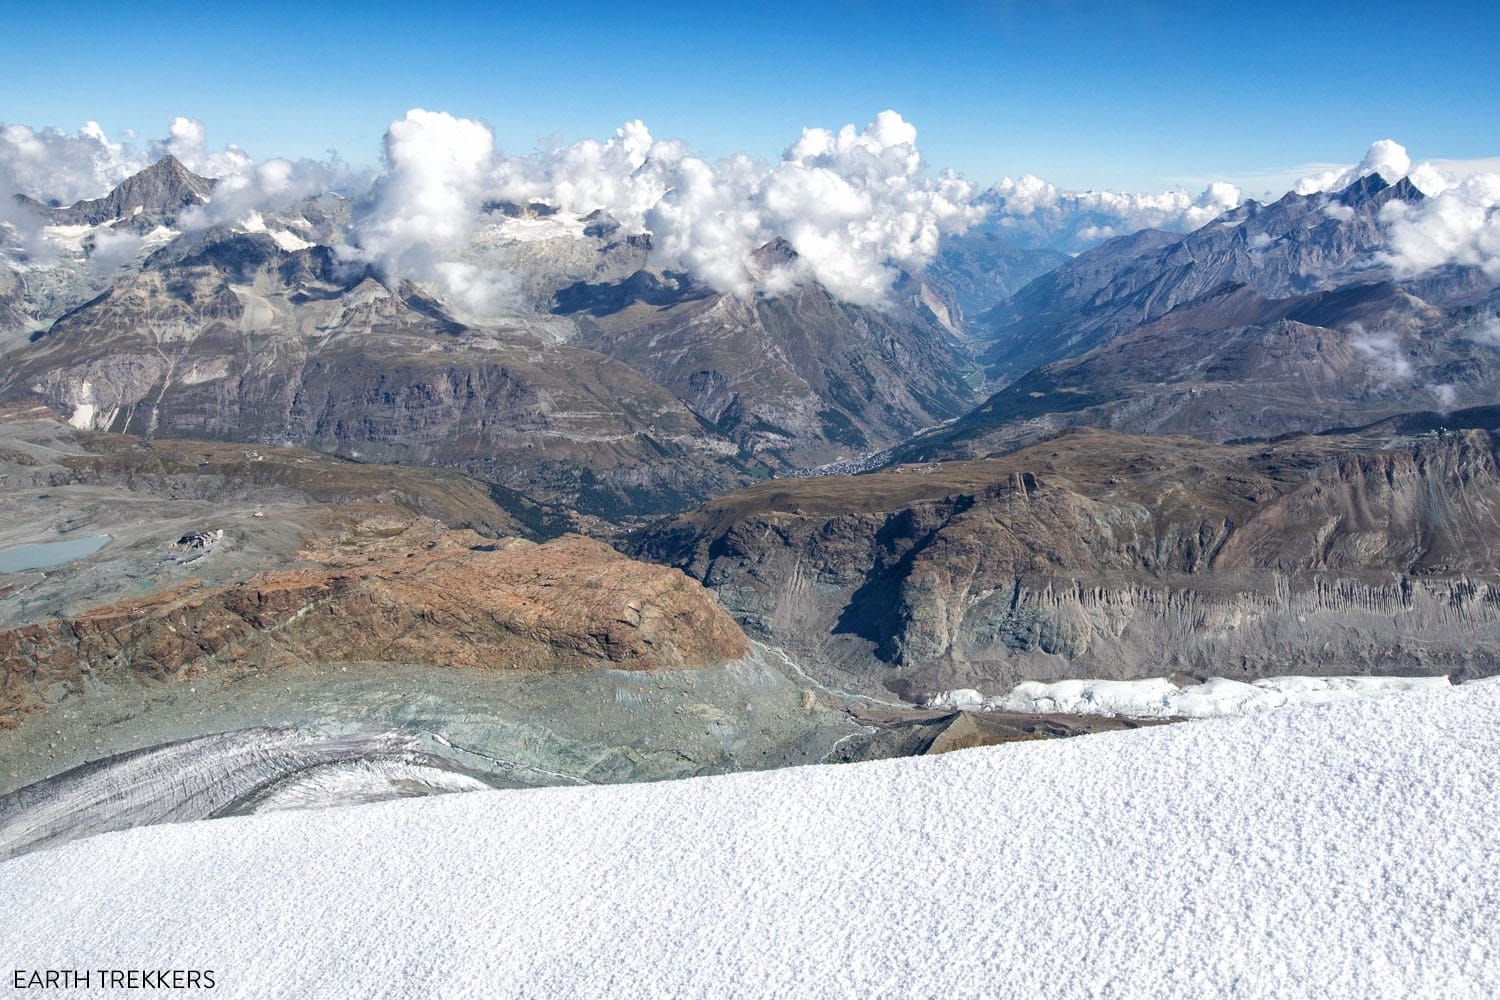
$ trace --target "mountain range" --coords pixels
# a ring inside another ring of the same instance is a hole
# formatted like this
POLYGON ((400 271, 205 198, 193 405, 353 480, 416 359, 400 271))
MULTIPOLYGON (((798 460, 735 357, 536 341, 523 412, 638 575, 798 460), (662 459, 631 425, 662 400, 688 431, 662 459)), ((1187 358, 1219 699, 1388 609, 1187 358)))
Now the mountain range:
POLYGON ((63 250, 51 258, 9 251, 0 279, 5 322, 0 400, 49 407, 80 432, 314 450, 347 462, 450 469, 485 485, 505 509, 610 540, 636 557, 676 566, 701 582, 751 635, 790 648, 849 682, 916 697, 955 686, 990 688, 1028 678, 1218 671, 1445 668, 1478 673, 1500 644, 1493 620, 1496 436, 1492 405, 1500 393, 1500 291, 1479 267, 1454 266, 1413 276, 1392 265, 1383 213, 1426 198, 1412 182, 1367 175, 1340 191, 1245 203, 1186 235, 1143 229, 1072 257, 1011 242, 992 225, 947 238, 928 266, 897 274, 884 301, 855 305, 813 280, 780 281, 803 263, 790 241, 773 238, 751 256, 759 292, 730 294, 657 260, 650 233, 631 231, 606 212, 568 213, 544 202, 487 204, 462 259, 512 276, 502 305, 481 313, 434 285, 389 279, 346 246, 361 203, 327 193, 232 224, 211 222, 215 184, 166 157, 102 198, 67 206, 24 204, 63 250))
MULTIPOLYGON (((594 515, 615 518, 674 511, 760 478, 862 457, 897 444, 924 427, 959 416, 975 403, 976 370, 956 291, 918 275, 904 277, 889 302, 877 308, 844 303, 814 283, 746 301, 650 264, 650 235, 628 233, 602 211, 575 218, 539 205, 493 204, 470 250, 474 259, 505 263, 521 276, 515 305, 478 321, 409 282, 390 283, 334 248, 351 206, 316 198, 297 211, 256 217, 255 223, 180 230, 185 211, 210 199, 213 185, 167 157, 99 199, 66 207, 32 205, 48 224, 74 241, 76 255, 14 263, 8 272, 6 341, 16 345, 0 378, 0 396, 42 399, 82 427, 142 434, 300 444, 356 459, 447 466, 594 515), (93 261, 98 242, 125 228, 150 235, 134 256, 104 275, 93 261)), ((755 256, 766 269, 794 262, 797 254, 777 240, 755 256)), ((1036 268, 1036 253, 991 247, 983 262, 1015 255, 1017 268, 1036 268)))

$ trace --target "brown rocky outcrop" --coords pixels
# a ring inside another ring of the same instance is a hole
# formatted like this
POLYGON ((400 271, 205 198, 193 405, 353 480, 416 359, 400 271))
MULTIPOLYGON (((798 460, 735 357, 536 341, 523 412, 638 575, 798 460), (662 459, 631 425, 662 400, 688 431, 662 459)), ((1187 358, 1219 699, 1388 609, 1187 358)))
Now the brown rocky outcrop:
POLYGON ((211 670, 254 670, 301 662, 417 663, 476 669, 541 670, 693 668, 745 655, 747 638, 699 584, 675 569, 638 563, 593 540, 572 534, 540 545, 514 538, 492 543, 468 531, 447 531, 430 521, 411 525, 361 524, 355 532, 306 551, 308 566, 261 574, 234 585, 212 587, 193 581, 142 598, 99 607, 78 615, 0 632, 0 660, 5 664, 0 724, 80 686, 86 676, 111 679, 133 675, 165 680, 189 678, 211 670))
POLYGON ((1496 436, 1486 429, 1400 435, 1382 431, 1235 447, 1080 430, 999 459, 899 467, 872 474, 769 483, 718 500, 638 538, 636 552, 682 568, 705 583, 751 633, 903 690, 1007 686, 1021 680, 1087 676, 1123 677, 1186 673, 1247 677, 1292 673, 1493 673, 1500 654, 1500 486, 1496 436))

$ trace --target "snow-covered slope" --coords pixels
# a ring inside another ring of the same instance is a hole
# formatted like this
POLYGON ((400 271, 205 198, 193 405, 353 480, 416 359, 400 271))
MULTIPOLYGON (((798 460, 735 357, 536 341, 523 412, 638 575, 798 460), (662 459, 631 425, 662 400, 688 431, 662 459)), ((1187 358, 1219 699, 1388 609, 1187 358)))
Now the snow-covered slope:
POLYGON ((1319 677, 1288 675, 1245 682, 1219 677, 1181 687, 1167 677, 1126 680, 1081 679, 1050 682, 1025 681, 1004 694, 986 698, 972 688, 947 691, 927 701, 931 708, 1042 714, 1072 714, 1164 719, 1205 718, 1253 713, 1298 704, 1318 704, 1383 696, 1395 692, 1445 687, 1450 683, 1446 675, 1423 677, 1349 676, 1319 677))
POLYGON ((1500 683, 1483 683, 1063 741, 1015 744, 923 758, 640 785, 474 793, 317 812, 286 813, 109 834, 0 864, 0 951, 10 968, 213 968, 219 993, 237 996, 1415 996, 1500 996, 1500 683))

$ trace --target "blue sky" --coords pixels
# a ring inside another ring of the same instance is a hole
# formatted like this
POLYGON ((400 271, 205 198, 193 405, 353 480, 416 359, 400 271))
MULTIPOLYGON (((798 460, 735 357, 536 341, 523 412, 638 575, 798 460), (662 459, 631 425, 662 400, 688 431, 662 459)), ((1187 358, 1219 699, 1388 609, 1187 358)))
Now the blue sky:
POLYGON ((512 4, 451 3, 428 12, 406 5, 204 3, 40 5, 9 21, 1 48, 0 121, 75 128, 87 119, 156 136, 179 113, 203 120, 212 143, 238 142, 255 156, 324 156, 331 147, 352 163, 374 163, 385 124, 417 105, 486 120, 507 152, 525 151, 545 134, 606 136, 623 120, 641 117, 658 137, 684 137, 700 152, 777 155, 805 125, 863 124, 888 106, 915 123, 926 159, 984 182, 1030 170, 1064 186, 1143 189, 1280 172, 1303 163, 1355 162, 1373 138, 1395 137, 1418 159, 1500 155, 1500 89, 1494 71, 1500 4, 1262 4, 1238 10, 1215 4, 980 3, 512 4))

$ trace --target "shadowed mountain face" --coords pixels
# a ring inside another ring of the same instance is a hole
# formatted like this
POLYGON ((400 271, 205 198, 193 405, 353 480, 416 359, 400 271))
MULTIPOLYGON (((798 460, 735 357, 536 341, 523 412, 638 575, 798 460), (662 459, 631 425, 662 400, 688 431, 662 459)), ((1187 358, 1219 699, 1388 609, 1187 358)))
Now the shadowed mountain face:
MULTIPOLYGON (((865 308, 842 303, 814 283, 778 295, 744 298, 710 292, 684 276, 652 269, 608 285, 578 284, 559 292, 554 312, 572 316, 579 327, 578 342, 617 359, 671 391, 701 418, 749 454, 778 470, 804 468, 862 456, 900 441, 919 430, 968 410, 975 398, 964 377, 974 367, 955 331, 946 324, 946 308, 933 292, 914 280, 905 282, 888 308, 865 308)), ((789 246, 772 244, 762 250, 763 257, 777 251, 795 260, 789 246)))
POLYGON ((1500 296, 1470 307, 1442 309, 1387 282, 1273 300, 1242 284, 1225 286, 1077 356, 1027 372, 952 425, 919 436, 896 451, 900 461, 984 457, 1038 441, 1071 426, 1094 426, 1141 434, 1186 434, 1220 442, 1359 425, 1413 409, 1486 405, 1500 395, 1500 345, 1489 331, 1489 320, 1500 296))
POLYGON ((635 552, 680 567, 706 584, 750 632, 910 694, 960 687, 1001 690, 1022 679, 1158 676, 1171 671, 1250 678, 1274 673, 1423 672, 1493 673, 1500 650, 1500 467, 1492 408, 1457 416, 1469 429, 1423 430, 1439 418, 1407 419, 1341 435, 1293 438, 1270 445, 1216 446, 1181 438, 1143 438, 1080 430, 994 460, 895 467, 871 474, 764 484, 710 503, 638 537, 635 552))
POLYGON ((1406 179, 1393 186, 1372 175, 1336 195, 1287 195, 1269 206, 1250 201, 1186 236, 1148 230, 1106 242, 1031 283, 978 320, 990 345, 983 356, 993 378, 1010 380, 1037 366, 1078 354, 1229 284, 1245 284, 1267 298, 1281 298, 1387 278, 1375 255, 1385 248, 1385 235, 1378 218, 1381 207, 1392 199, 1419 201, 1423 194, 1406 179))
POLYGON ((1093 426, 1137 434, 1186 434, 1220 442, 1363 424, 1406 410, 1483 405, 1500 395, 1500 342, 1491 330, 1500 293, 1478 268, 1454 268, 1400 281, 1384 265, 1386 242, 1378 212, 1393 200, 1419 200, 1422 193, 1405 180, 1393 186, 1372 175, 1336 195, 1288 196, 1271 205, 1246 204, 1184 238, 1149 230, 1111 241, 1035 281, 985 317, 995 338, 982 356, 1007 385, 962 419, 918 436, 895 451, 896 461, 985 457, 1036 442, 1071 426, 1093 426))

